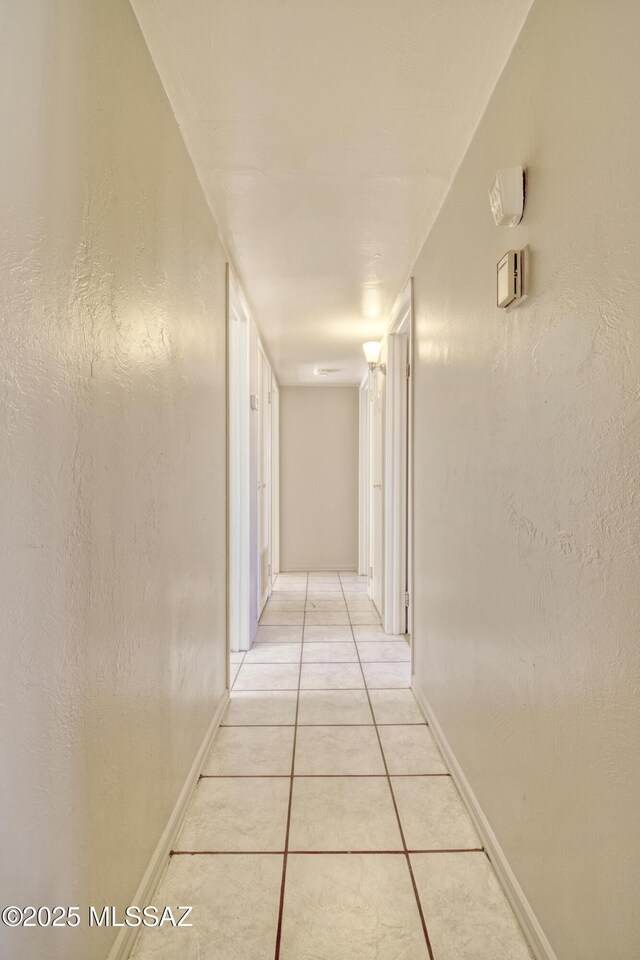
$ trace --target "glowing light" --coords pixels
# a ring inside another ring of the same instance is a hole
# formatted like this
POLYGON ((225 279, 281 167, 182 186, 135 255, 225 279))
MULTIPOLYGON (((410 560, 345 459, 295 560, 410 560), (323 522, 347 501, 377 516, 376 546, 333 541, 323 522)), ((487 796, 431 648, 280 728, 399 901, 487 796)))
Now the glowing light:
POLYGON ((379 361, 381 353, 382 345, 380 341, 371 341, 363 343, 363 349, 367 363, 376 365, 379 361))

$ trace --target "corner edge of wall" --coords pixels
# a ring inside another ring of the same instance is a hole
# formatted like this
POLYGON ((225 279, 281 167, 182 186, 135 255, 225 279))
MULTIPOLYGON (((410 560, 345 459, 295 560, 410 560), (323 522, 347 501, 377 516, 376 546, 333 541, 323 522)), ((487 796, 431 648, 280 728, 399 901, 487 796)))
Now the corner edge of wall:
MULTIPOLYGON (((175 804, 134 896, 131 901, 132 905, 144 906, 151 903, 159 882, 168 864, 171 850, 181 828, 188 808, 213 741, 230 702, 228 688, 222 695, 175 804)), ((140 932, 139 927, 121 927, 106 960, 128 960, 140 932)))
POLYGON ((413 676, 411 689, 427 721, 434 739, 444 758, 454 783, 481 839, 501 885, 521 927, 535 960, 558 960, 530 904, 515 875, 497 838, 446 737, 420 684, 413 676))

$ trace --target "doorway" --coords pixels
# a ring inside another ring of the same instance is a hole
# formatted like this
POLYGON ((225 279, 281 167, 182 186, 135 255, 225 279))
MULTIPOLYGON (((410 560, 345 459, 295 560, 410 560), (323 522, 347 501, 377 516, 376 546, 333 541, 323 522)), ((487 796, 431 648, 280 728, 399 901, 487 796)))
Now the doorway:
POLYGON ((271 527, 272 523, 271 464, 271 369, 261 344, 258 345, 258 512, 258 618, 271 592, 271 527))
POLYGON ((412 391, 411 370, 412 348, 412 283, 410 279, 394 312, 387 339, 387 348, 385 414, 385 560, 384 609, 383 620, 385 632, 392 634, 411 634, 412 516, 412 391))
POLYGON ((383 614, 384 551, 384 491, 383 486, 384 458, 384 375, 379 368, 370 372, 369 379, 369 438, 369 512, 370 516, 369 545, 370 560, 369 571, 369 593, 378 613, 383 614))
POLYGON ((228 518, 228 644, 230 652, 245 652, 250 649, 257 630, 259 617, 271 592, 274 510, 279 498, 277 479, 274 487, 272 443, 278 432, 274 419, 272 396, 275 382, 270 362, 233 270, 227 267, 227 318, 228 322, 227 379, 228 388, 227 479, 228 518))
POLYGON ((227 267, 228 331, 228 451, 228 626, 229 648, 231 652, 246 651, 251 645, 249 592, 251 564, 251 512, 249 479, 251 454, 249 392, 250 319, 243 297, 231 270, 227 267))
POLYGON ((384 362, 371 370, 360 388, 360 441, 361 447, 360 492, 361 535, 360 540, 361 571, 367 573, 370 598, 381 615, 384 632, 396 635, 411 634, 412 628, 412 395, 411 367, 412 357, 412 283, 411 279, 396 304, 385 340, 384 362))

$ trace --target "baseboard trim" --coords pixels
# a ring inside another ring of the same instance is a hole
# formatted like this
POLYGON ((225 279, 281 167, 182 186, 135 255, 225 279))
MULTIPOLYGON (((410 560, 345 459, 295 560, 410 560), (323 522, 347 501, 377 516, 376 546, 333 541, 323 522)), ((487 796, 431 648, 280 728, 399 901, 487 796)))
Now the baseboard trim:
POLYGON ((434 738, 444 758, 452 778, 471 817, 508 899, 536 960, 558 960, 538 920, 506 858, 505 854, 470 785, 435 715, 423 690, 414 677, 412 684, 413 693, 427 720, 434 738))
MULTIPOLYGON (((144 906, 153 902, 152 898, 169 861, 169 856, 181 827, 203 766, 210 750, 213 739, 220 725, 229 704, 229 692, 225 691, 217 708, 163 832, 147 867, 131 904, 144 906)), ((134 946, 136 939, 140 932, 138 928, 121 927, 106 960, 127 960, 134 946)))

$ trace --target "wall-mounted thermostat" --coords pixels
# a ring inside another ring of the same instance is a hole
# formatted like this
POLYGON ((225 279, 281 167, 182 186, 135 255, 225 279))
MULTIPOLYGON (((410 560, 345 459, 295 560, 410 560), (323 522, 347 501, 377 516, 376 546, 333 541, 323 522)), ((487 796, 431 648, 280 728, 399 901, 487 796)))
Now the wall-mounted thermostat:
POLYGON ((517 300, 523 299, 525 294, 524 281, 525 251, 509 250, 497 264, 497 306, 505 308, 517 300))
POLYGON ((490 205, 496 225, 501 226, 515 226, 521 221, 524 209, 525 189, 524 170, 522 166, 515 166, 497 171, 494 182, 489 191, 490 205))

